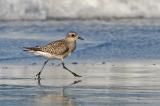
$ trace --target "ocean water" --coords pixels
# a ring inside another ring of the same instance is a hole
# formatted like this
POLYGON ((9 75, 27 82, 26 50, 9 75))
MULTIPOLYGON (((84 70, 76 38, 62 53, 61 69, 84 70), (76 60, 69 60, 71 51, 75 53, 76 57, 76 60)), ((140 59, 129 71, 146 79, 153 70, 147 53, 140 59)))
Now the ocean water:
POLYGON ((116 59, 118 60, 121 59, 125 60, 130 59, 135 59, 139 60, 144 59, 160 59, 160 38, 159 33, 160 35, 160 30, 159 21, 152 22, 151 20, 135 21, 131 22, 128 20, 118 22, 112 21, 80 21, 74 20, 76 21, 36 21, 32 22, 28 21, 20 22, 22 21, 14 22, 0 22, 0 61, 4 62, 8 60, 10 61, 15 60, 13 61, 21 62, 19 60, 24 62, 31 59, 32 61, 36 60, 40 60, 43 58, 38 58, 29 53, 23 52, 23 47, 27 47, 47 44, 48 42, 64 38, 67 32, 71 31, 75 31, 86 40, 83 41, 77 41, 78 46, 76 51, 70 56, 65 60, 71 62, 80 60, 82 62, 88 61, 92 62, 103 61, 108 61, 116 59))
POLYGON ((95 64, 87 63, 89 64, 66 65, 73 71, 83 76, 82 78, 75 78, 69 73, 58 66, 48 64, 42 74, 42 78, 40 82, 34 79, 34 77, 40 68, 41 65, 15 65, 11 64, 1 65, 0 78, 0 105, 3 106, 64 106, 123 106, 158 106, 160 102, 160 81, 159 83, 160 77, 160 62, 153 63, 149 61, 142 61, 140 62, 123 62, 99 64, 95 64))
POLYGON ((159 90, 160 86, 160 60, 160 21, 151 19, 137 19, 133 20, 129 19, 123 19, 121 20, 108 20, 110 21, 102 20, 64 20, 59 21, 55 20, 41 21, 10 21, 0 22, 0 106, 73 106, 139 106, 159 106, 160 92, 159 90), (42 74, 42 80, 39 82, 34 79, 42 64, 45 59, 41 57, 36 57, 29 53, 23 51, 23 47, 42 45, 55 40, 63 38, 68 31, 75 31, 86 40, 77 42, 77 50, 65 60, 67 67, 73 71, 83 76, 82 78, 75 78, 61 67, 57 61, 53 61, 46 66, 42 74))

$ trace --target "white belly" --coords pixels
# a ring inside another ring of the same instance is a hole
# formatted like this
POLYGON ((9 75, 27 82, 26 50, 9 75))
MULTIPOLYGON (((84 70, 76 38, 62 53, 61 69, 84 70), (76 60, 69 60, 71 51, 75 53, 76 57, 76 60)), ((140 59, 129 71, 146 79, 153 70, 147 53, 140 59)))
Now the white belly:
POLYGON ((49 59, 61 59, 63 57, 59 55, 53 55, 49 53, 40 51, 29 51, 35 55, 41 56, 45 57, 49 59))

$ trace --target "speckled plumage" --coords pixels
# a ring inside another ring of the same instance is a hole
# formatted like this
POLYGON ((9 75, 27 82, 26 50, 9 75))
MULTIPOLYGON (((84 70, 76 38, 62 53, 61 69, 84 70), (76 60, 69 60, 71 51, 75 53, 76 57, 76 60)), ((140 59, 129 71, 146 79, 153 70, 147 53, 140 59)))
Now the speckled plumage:
POLYGON ((25 51, 28 51, 36 55, 40 55, 44 57, 48 58, 47 61, 45 61, 43 66, 40 71, 36 76, 38 76, 38 79, 40 79, 40 75, 44 67, 48 61, 48 60, 53 59, 60 59, 62 62, 63 68, 67 70, 76 77, 81 77, 81 76, 73 72, 67 68, 64 64, 63 59, 66 57, 76 49, 76 40, 79 39, 83 40, 83 38, 79 37, 77 33, 73 32, 69 32, 71 33, 68 33, 66 37, 64 39, 55 41, 43 46, 29 47, 25 47, 25 51))
POLYGON ((46 57, 47 57, 51 59, 53 58, 60 59, 67 57, 69 53, 73 52, 75 50, 76 46, 76 41, 72 42, 69 42, 64 39, 60 40, 58 40, 50 43, 46 45, 37 47, 30 47, 26 48, 27 50, 37 55, 41 55, 44 56, 44 55, 40 53, 42 52, 47 53, 51 55, 45 56, 46 57))
POLYGON ((69 52, 69 48, 66 42, 64 41, 66 40, 57 40, 59 41, 52 42, 47 45, 40 47, 40 49, 41 51, 49 53, 55 55, 62 55, 66 53, 67 52, 69 52))

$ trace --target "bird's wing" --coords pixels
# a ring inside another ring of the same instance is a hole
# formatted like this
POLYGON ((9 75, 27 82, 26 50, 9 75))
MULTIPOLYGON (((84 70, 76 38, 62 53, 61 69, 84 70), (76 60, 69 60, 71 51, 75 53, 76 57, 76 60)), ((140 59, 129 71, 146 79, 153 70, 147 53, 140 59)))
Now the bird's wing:
POLYGON ((52 42, 44 46, 40 47, 41 51, 50 53, 56 55, 60 55, 64 54, 64 53, 69 51, 69 49, 66 45, 65 41, 63 40, 57 40, 59 41, 52 42))

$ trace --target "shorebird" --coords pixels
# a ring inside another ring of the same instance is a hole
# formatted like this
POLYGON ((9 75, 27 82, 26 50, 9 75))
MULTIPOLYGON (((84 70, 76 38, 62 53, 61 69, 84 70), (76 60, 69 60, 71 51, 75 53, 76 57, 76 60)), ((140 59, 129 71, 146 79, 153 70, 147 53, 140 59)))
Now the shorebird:
POLYGON ((84 40, 83 38, 79 36, 76 32, 69 32, 64 39, 59 40, 51 42, 48 44, 43 46, 29 47, 23 47, 26 49, 23 51, 27 51, 34 54, 35 55, 37 55, 42 56, 47 58, 39 72, 36 75, 36 77, 39 79, 41 79, 40 74, 41 76, 42 71, 49 60, 56 59, 61 60, 61 61, 63 68, 70 72, 70 73, 76 77, 81 77, 81 76, 73 72, 65 66, 64 62, 64 58, 65 58, 70 54, 76 49, 76 42, 78 39, 83 40, 84 40))

